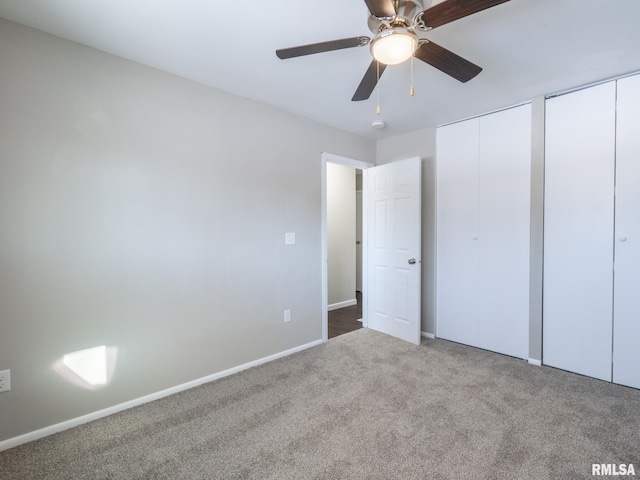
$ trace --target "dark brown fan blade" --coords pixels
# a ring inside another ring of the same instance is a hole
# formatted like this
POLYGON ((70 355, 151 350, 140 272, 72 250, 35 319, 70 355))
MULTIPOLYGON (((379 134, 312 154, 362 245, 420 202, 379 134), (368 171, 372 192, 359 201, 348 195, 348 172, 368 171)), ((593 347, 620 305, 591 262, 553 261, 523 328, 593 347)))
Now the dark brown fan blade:
POLYGON ((337 50, 366 45, 370 43, 370 37, 360 36, 359 37, 355 37, 311 44, 289 48, 276 50, 276 55, 281 59, 285 59, 330 51, 337 50))
POLYGON ((352 99, 352 101, 358 101, 367 100, 370 96, 377 84, 379 77, 381 77, 386 67, 384 63, 379 63, 379 71, 377 67, 378 61, 373 60, 367 70, 352 99))
POLYGON ((380 18, 389 17, 393 17, 396 13, 393 2, 392 0, 365 0, 366 5, 373 16, 380 18))
POLYGON ((422 15, 422 19, 426 27, 435 28, 494 6, 507 2, 508 0, 445 0, 445 1, 425 10, 422 15))
POLYGON ((414 54, 415 57, 431 65, 463 83, 469 81, 481 72, 482 68, 476 65, 452 52, 430 41, 421 44, 414 54))

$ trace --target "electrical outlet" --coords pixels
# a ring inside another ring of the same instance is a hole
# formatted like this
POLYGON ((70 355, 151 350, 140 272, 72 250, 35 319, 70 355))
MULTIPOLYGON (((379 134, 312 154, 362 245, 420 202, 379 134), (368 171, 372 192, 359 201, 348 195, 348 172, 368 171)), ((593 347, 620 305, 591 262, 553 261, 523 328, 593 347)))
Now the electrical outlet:
POLYGON ((290 309, 286 309, 285 311, 284 309, 284 322, 286 323, 291 321, 291 311, 290 309))
POLYGON ((3 370, 5 371, 0 371, 0 392, 9 391, 10 389, 10 370, 3 370))

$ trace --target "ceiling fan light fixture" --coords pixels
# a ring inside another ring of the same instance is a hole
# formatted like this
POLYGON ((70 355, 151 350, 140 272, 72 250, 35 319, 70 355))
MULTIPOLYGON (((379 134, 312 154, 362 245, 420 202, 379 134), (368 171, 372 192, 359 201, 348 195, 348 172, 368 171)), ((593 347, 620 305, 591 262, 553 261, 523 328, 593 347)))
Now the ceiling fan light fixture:
POLYGON ((392 28, 381 32, 372 40, 370 49, 373 56, 376 60, 386 65, 393 65, 401 63, 412 57, 418 45, 417 36, 412 32, 403 28, 392 28))

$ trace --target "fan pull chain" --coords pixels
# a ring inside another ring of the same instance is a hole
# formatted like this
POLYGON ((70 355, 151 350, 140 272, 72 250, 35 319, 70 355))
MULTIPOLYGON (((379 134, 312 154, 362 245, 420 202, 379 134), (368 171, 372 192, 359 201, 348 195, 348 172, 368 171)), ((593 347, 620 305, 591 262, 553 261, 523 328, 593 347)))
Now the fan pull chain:
POLYGON ((410 89, 410 96, 414 97, 414 87, 413 83, 414 73, 414 57, 412 56, 410 60, 410 84, 411 82, 410 89))
POLYGON ((377 75, 376 88, 377 100, 376 115, 380 115, 380 97, 379 82, 380 78, 379 65, 379 61, 376 61, 376 67, 377 75))

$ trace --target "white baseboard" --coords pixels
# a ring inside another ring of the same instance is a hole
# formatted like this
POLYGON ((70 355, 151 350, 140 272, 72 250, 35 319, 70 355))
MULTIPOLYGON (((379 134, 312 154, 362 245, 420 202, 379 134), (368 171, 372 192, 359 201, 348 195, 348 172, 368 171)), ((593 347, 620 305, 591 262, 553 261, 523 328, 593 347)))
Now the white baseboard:
POLYGON ((528 358, 528 363, 535 366, 540 366, 542 365, 540 360, 532 359, 533 358, 528 358))
POLYGON ((421 336, 426 338, 435 339, 435 335, 431 333, 425 332, 421 332, 421 336))
POLYGON ((5 440, 0 442, 0 452, 28 442, 36 440, 70 428, 102 418, 139 405, 163 398, 168 396, 239 372, 292 354, 322 344, 322 339, 312 342, 265 357, 204 377, 113 406, 31 432, 5 440))
POLYGON ((332 304, 328 305, 327 310, 330 311, 354 305, 357 305, 357 299, 352 299, 332 304))

